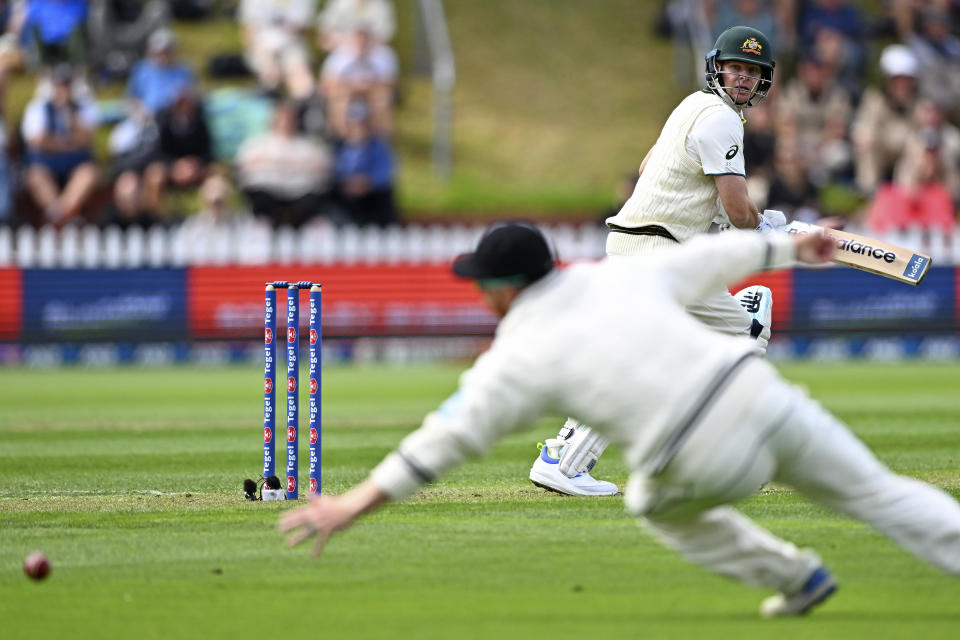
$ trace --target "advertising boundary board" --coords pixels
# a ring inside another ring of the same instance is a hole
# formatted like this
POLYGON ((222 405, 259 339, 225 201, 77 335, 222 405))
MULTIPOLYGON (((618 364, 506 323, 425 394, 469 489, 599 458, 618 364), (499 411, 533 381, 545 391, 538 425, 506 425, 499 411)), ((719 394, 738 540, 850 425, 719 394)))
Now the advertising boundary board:
POLYGON ((921 333, 957 331, 957 268, 933 267, 929 271, 923 283, 916 287, 857 270, 840 268, 822 269, 794 269, 793 274, 793 306, 788 330, 795 333, 921 333))
POLYGON ((22 311, 23 299, 22 272, 18 269, 0 269, 0 341, 14 341, 20 338, 22 330, 22 311))
MULTIPOLYGON (((331 338, 394 336, 491 336, 496 322, 473 283, 454 277, 446 264, 404 265, 338 265, 326 266, 205 267, 182 269, 0 269, 0 343, 13 344, 116 342, 120 343, 254 340, 262 336, 263 282, 276 279, 311 280, 324 284, 324 334, 331 338)), ((916 288, 861 272, 840 268, 782 270, 753 275, 731 288, 732 293, 751 284, 761 284, 773 290, 773 336, 861 338, 867 336, 934 335, 944 337, 960 335, 960 267, 933 267, 923 284, 916 288)))
POLYGON ((114 341, 175 341, 187 338, 186 271, 178 268, 139 268, 135 269, 30 269, 22 271, 22 323, 20 339, 26 342, 114 341))
POLYGON ((487 310, 475 285, 452 274, 448 265, 431 264, 427 265, 336 265, 324 266, 204 267, 191 269, 188 274, 189 324, 193 338, 234 338, 260 336, 263 325, 263 291, 265 282, 279 280, 316 282, 323 286, 323 335, 332 337, 354 335, 454 335, 491 333, 497 319, 487 310))

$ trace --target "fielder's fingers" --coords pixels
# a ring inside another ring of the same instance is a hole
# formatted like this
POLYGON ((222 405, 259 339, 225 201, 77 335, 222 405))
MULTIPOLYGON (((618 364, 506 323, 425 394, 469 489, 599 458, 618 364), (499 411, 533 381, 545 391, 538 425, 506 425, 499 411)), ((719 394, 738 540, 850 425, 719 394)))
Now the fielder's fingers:
POLYGON ((295 516, 294 512, 288 512, 281 515, 278 519, 276 527, 279 532, 286 532, 296 527, 300 524, 294 516, 295 516))
POLYGON ((318 533, 316 541, 311 551, 311 556, 315 558, 321 555, 330 536, 330 534, 318 533))
POLYGON ((278 518, 277 529, 281 532, 285 532, 293 529, 308 522, 311 514, 309 510, 301 507, 284 513, 278 518))
POLYGON ((287 537, 286 544, 291 547, 294 547, 300 544, 316 533, 316 530, 311 527, 305 526, 302 529, 295 532, 287 537))
POLYGON ((846 222, 844 218, 837 216, 831 216, 827 217, 823 217, 816 221, 816 225, 829 229, 841 229, 845 226, 846 222))

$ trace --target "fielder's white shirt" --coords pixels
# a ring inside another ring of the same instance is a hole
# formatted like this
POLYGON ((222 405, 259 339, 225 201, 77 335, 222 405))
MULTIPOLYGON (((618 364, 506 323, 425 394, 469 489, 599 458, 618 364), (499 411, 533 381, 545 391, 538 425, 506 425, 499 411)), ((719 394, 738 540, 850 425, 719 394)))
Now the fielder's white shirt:
POLYGON ((743 152, 743 124, 738 113, 713 92, 699 91, 685 98, 671 114, 658 137, 632 195, 616 215, 608 219, 608 223, 629 229, 650 225, 662 226, 681 242, 708 230, 715 217, 726 218, 715 182, 715 175, 745 175, 743 152))
POLYGON ((753 339, 719 334, 691 317, 683 307, 710 292, 759 270, 786 267, 794 262, 794 245, 789 236, 733 231, 724 234, 699 237, 648 256, 616 256, 596 263, 580 264, 554 272, 521 292, 500 324, 492 345, 461 378, 459 389, 370 474, 374 483, 394 499, 402 498, 469 456, 482 456, 504 435, 530 425, 544 411, 577 417, 622 447, 632 471, 642 469, 658 452, 690 409, 691 400, 702 394, 718 374, 747 352, 756 349, 753 339))

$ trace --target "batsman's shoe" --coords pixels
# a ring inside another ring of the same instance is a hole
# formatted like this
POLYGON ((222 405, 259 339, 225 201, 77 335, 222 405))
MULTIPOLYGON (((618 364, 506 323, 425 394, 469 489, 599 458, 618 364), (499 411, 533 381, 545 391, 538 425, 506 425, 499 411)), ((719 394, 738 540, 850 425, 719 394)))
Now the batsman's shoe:
POLYGON ((790 595, 781 593, 765 599, 761 604, 760 615, 765 618, 805 615, 811 609, 829 598, 837 589, 837 583, 829 571, 821 567, 814 572, 804 585, 800 592, 790 595))
POLYGON ((570 477, 565 476, 559 469, 559 452, 556 447, 551 447, 551 443, 563 445, 561 441, 548 441, 548 444, 541 446, 541 452, 530 471, 529 478, 536 486, 563 494, 578 496, 609 496, 618 493, 618 487, 613 483, 595 479, 587 472, 570 477))
POLYGON ((750 316, 752 321, 751 336, 756 339, 759 346, 765 350, 768 344, 771 334, 773 297, 769 288, 757 284, 738 291, 734 296, 750 316))

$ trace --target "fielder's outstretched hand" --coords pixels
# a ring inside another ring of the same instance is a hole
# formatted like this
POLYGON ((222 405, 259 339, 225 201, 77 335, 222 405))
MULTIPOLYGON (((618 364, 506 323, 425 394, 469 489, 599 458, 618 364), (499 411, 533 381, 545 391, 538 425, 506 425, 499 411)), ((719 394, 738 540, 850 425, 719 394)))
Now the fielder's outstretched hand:
POLYGON ((308 504, 283 513, 278 520, 277 529, 281 532, 290 534, 287 538, 287 545, 296 546, 314 536, 316 537, 311 554, 315 558, 322 552, 326 543, 335 532, 348 528, 361 515, 387 501, 388 498, 372 481, 367 480, 342 496, 312 495, 308 504))
POLYGON ((802 233, 795 236, 794 241, 796 245, 796 259, 800 262, 808 264, 822 264, 828 262, 832 258, 836 245, 836 241, 825 234, 817 233, 802 233))

